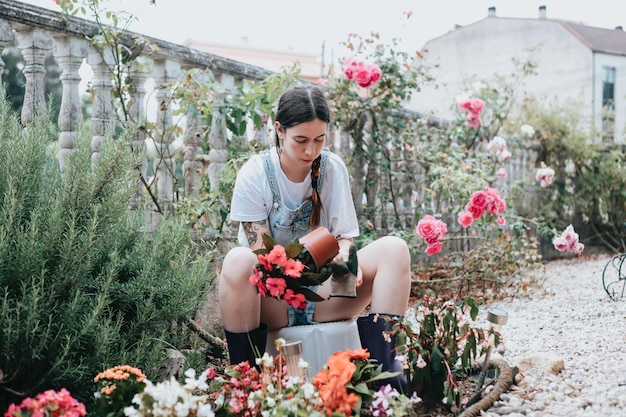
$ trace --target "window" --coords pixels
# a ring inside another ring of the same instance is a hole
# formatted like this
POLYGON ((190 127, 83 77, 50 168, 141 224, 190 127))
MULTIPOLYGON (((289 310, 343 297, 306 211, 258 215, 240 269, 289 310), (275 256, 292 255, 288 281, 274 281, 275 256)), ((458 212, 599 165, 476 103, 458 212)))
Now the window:
POLYGON ((603 67, 603 77, 602 100, 602 134, 603 140, 612 141, 613 139, 615 123, 615 104, 614 100, 615 96, 615 85, 616 69, 613 67, 603 67))

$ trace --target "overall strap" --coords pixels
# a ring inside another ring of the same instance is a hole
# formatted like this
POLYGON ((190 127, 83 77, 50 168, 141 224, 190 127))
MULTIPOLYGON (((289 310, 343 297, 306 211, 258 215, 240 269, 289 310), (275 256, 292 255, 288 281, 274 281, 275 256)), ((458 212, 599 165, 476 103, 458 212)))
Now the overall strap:
POLYGON ((276 204, 280 202, 280 195, 277 181, 273 166, 271 160, 270 150, 265 150, 261 152, 264 163, 265 173, 272 193, 273 199, 273 203, 276 204))

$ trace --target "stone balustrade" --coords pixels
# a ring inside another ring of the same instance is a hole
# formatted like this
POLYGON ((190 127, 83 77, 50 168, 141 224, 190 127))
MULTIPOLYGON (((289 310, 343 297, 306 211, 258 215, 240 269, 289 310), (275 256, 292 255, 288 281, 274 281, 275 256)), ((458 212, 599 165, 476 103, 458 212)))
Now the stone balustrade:
MULTIPOLYGON (((90 81, 93 97, 93 111, 91 117, 91 135, 92 161, 97 160, 105 137, 115 127, 114 112, 112 105, 112 72, 114 56, 109 49, 93 47, 88 40, 100 33, 101 29, 95 22, 13 0, 0 0, 0 55, 13 39, 24 60, 25 91, 21 116, 22 123, 26 126, 47 107, 44 89, 45 72, 44 63, 45 57, 52 53, 61 70, 62 96, 58 122, 59 132, 57 157, 62 168, 69 152, 74 149, 82 115, 79 87, 81 80, 79 69, 86 62, 94 75, 90 81)), ((146 58, 151 62, 150 71, 135 63, 131 69, 132 86, 128 119, 134 123, 142 123, 150 117, 155 119, 155 145, 158 152, 151 168, 156 182, 156 203, 160 212, 169 209, 174 199, 174 183, 175 163, 167 151, 172 142, 180 135, 172 120, 172 89, 158 87, 170 85, 182 76, 183 71, 190 69, 209 70, 224 87, 224 96, 245 80, 260 81, 273 73, 264 69, 162 40, 141 35, 152 47, 146 58), (146 115, 146 82, 150 79, 154 82, 156 103, 168 103, 157 106, 156 115, 146 115)), ((186 195, 198 195, 203 171, 203 161, 196 159, 202 153, 203 137, 201 123, 198 114, 188 114, 184 119, 186 124, 183 130, 183 159, 184 189, 186 195)), ((209 136, 209 175, 211 187, 217 189, 219 172, 227 161, 226 144, 227 128, 220 118, 213 118, 209 136)), ((139 204, 146 191, 146 174, 149 170, 148 158, 144 157, 140 167, 145 181, 138 182, 135 203, 139 204)), ((134 152, 145 154, 146 129, 137 129, 132 140, 134 152)), ((131 49, 139 33, 125 32, 122 42, 131 49)), ((0 77, 5 64, 0 58, 0 77)), ((219 109, 220 103, 215 102, 214 107, 219 109)), ((4 93, 0 82, 0 93, 4 93)))

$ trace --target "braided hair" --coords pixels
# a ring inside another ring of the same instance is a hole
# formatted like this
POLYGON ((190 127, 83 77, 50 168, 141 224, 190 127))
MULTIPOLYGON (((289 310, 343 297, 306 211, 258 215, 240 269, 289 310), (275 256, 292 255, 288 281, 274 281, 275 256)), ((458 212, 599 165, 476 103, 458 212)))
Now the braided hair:
MULTIPOLYGON (((330 111, 323 90, 318 86, 296 86, 285 92, 280 97, 275 117, 275 121, 279 122, 281 131, 302 123, 318 119, 330 124, 330 111)), ((322 205, 318 189, 318 180, 320 173, 321 154, 313 161, 311 169, 311 174, 312 193, 311 197, 312 205, 312 212, 310 217, 309 226, 313 228, 319 225, 321 216, 322 205)), ((275 137, 277 149, 280 149, 280 143, 277 131, 275 137)))

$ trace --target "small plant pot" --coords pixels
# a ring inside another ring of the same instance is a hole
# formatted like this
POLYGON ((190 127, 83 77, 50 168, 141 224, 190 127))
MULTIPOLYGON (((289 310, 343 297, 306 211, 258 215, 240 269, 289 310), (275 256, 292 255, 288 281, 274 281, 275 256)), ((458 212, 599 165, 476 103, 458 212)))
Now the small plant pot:
POLYGON ((333 259, 339 252, 339 245, 335 236, 324 227, 318 227, 306 235, 301 237, 299 241, 307 250, 313 259, 316 269, 314 272, 318 272, 321 268, 333 259))

